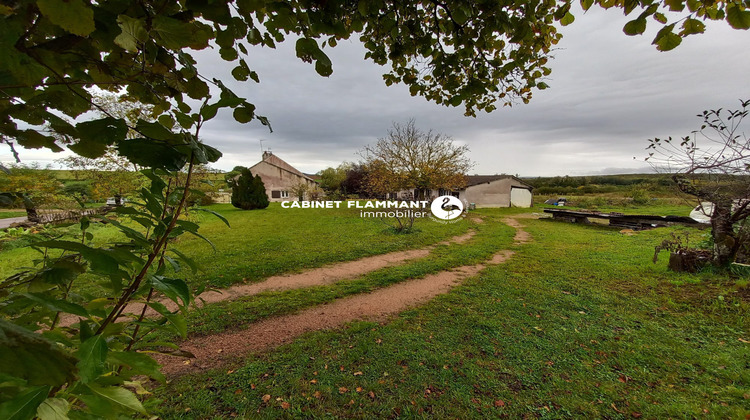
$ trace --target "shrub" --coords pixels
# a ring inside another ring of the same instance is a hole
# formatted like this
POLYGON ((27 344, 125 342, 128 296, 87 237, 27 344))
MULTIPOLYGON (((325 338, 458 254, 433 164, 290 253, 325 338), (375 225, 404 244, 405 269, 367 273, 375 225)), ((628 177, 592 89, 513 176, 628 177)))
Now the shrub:
POLYGON ((268 207, 269 203, 264 184, 259 175, 253 176, 249 169, 244 168, 241 172, 239 177, 232 183, 232 191, 231 202, 233 206, 244 210, 261 209, 268 207))
POLYGON ((650 201, 650 197, 647 190, 643 188, 636 187, 632 189, 631 194, 632 202, 639 205, 646 204, 650 201))

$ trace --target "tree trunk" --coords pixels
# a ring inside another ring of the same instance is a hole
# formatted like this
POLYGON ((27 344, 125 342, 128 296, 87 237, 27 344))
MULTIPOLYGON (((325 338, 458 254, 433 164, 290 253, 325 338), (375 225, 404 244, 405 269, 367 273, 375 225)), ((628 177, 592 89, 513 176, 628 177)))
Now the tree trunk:
POLYGON ((737 240, 731 217, 732 200, 717 200, 714 204, 714 211, 711 218, 712 232, 712 236, 714 244, 713 253, 713 261, 715 265, 722 266, 726 266, 734 262, 735 255, 737 251, 737 240))
POLYGON ((24 194, 18 194, 22 200, 27 214, 27 218, 30 222, 35 223, 41 223, 41 219, 37 212, 35 203, 33 202, 31 198, 24 194))

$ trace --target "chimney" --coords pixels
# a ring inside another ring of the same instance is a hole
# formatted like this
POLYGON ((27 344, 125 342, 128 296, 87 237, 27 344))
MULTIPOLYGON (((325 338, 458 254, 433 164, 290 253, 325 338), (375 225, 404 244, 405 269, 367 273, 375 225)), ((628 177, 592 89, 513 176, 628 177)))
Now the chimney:
POLYGON ((264 151, 262 156, 262 160, 266 160, 268 157, 272 155, 272 152, 269 150, 265 151, 264 151))

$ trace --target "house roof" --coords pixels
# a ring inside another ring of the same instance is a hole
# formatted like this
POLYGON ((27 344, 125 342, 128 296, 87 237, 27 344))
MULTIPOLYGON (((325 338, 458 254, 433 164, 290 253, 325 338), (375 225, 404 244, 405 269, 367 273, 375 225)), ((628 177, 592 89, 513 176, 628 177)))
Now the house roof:
POLYGON ((466 175, 466 188, 476 185, 493 182, 493 181, 510 178, 526 186, 530 189, 534 187, 522 180, 514 176, 510 175, 466 175))
POLYGON ((256 166, 264 162, 271 165, 304 178, 313 181, 313 179, 298 170, 280 158, 268 151, 263 153, 263 157, 262 161, 250 167, 251 170, 256 166))

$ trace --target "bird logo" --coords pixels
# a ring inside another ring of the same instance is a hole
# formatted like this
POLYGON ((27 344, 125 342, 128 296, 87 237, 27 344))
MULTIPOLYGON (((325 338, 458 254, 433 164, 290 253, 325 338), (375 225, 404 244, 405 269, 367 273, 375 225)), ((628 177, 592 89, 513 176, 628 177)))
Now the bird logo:
POLYGON ((438 197, 432 201, 430 208, 433 215, 438 219, 447 221, 456 219, 463 213, 464 207, 463 202, 456 197, 446 195, 438 197))

